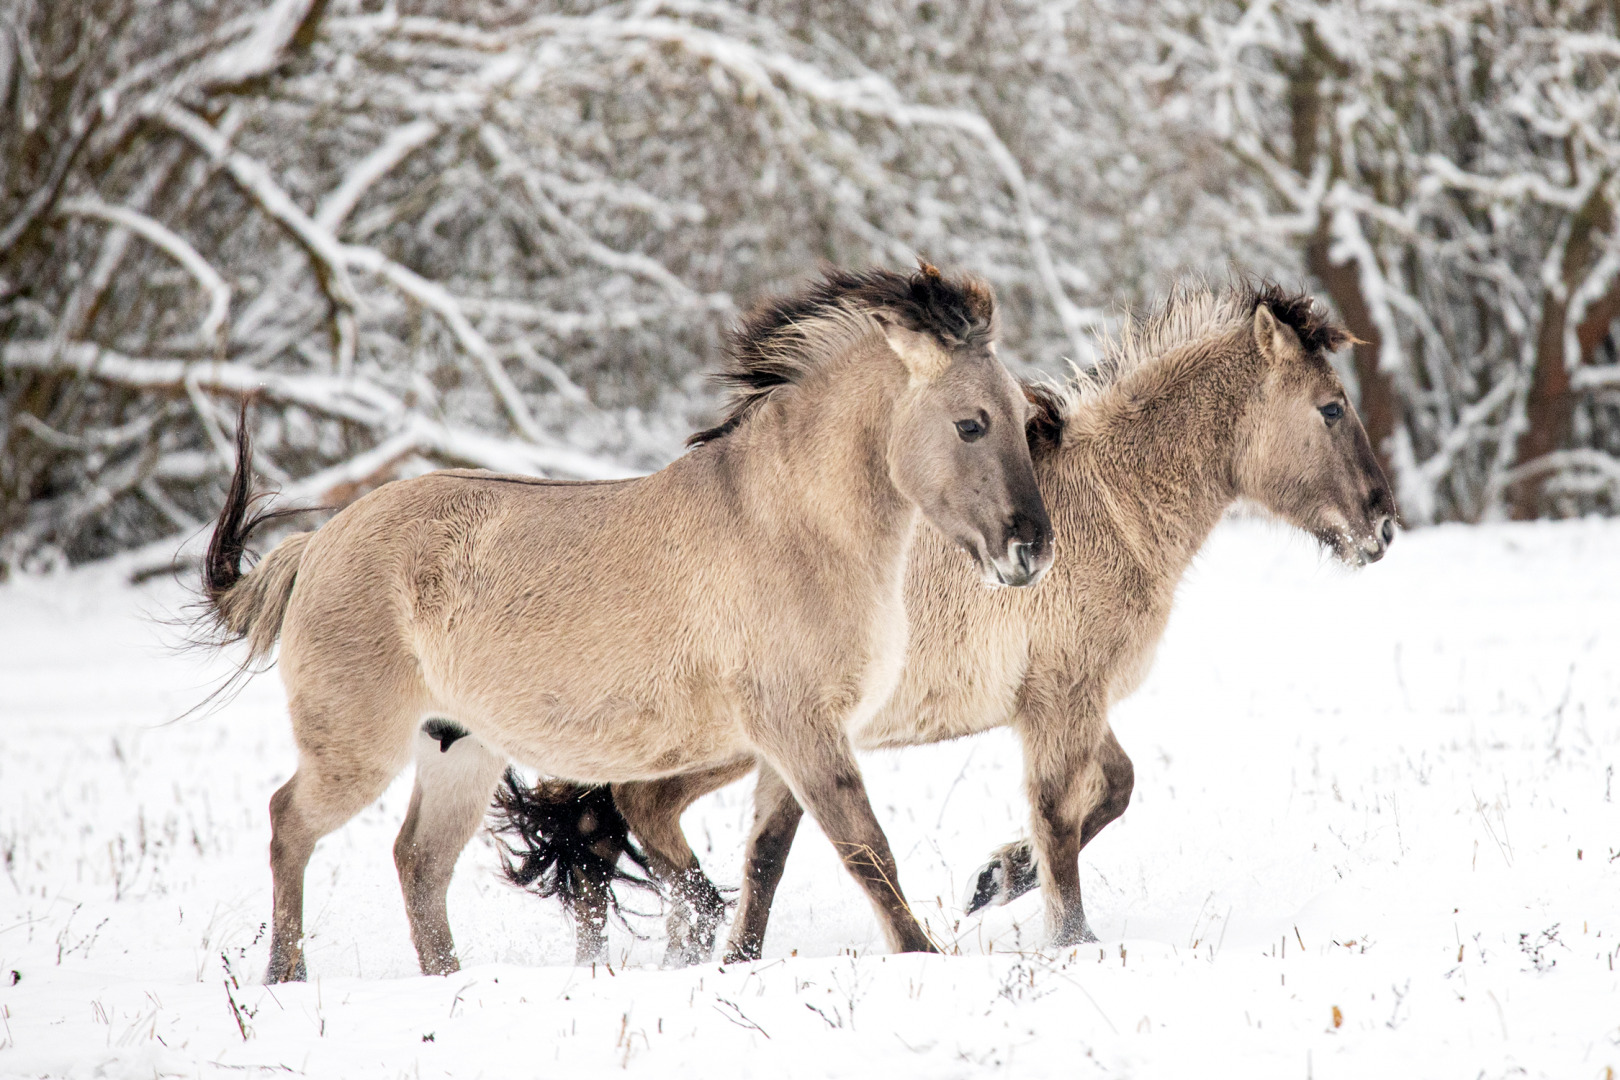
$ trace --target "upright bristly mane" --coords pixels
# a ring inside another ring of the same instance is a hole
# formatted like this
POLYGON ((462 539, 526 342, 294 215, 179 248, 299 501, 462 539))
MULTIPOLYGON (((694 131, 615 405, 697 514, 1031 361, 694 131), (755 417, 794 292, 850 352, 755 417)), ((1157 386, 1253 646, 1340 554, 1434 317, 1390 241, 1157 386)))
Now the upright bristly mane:
POLYGON ((1245 279, 1218 291, 1200 280, 1178 284, 1158 307, 1142 318, 1126 317, 1115 334, 1099 337, 1099 360, 1091 367, 1076 370, 1065 384, 1048 390, 1046 410, 1059 409, 1059 420, 1067 420, 1130 374, 1150 368, 1185 345, 1220 336, 1251 325, 1256 310, 1264 304, 1278 321, 1294 330, 1308 356, 1326 356, 1357 340, 1308 293, 1287 290, 1273 281, 1245 279))
POLYGON ((994 295, 987 284, 969 275, 947 276, 921 259, 917 271, 903 273, 877 268, 860 271, 826 268, 821 279, 792 294, 765 299, 741 320, 727 341, 728 366, 716 378, 732 391, 727 415, 720 424, 689 436, 687 446, 696 446, 719 439, 736 429, 779 388, 800 381, 826 350, 816 348, 830 330, 849 327, 852 319, 881 318, 934 337, 947 348, 983 345, 995 339, 994 295))

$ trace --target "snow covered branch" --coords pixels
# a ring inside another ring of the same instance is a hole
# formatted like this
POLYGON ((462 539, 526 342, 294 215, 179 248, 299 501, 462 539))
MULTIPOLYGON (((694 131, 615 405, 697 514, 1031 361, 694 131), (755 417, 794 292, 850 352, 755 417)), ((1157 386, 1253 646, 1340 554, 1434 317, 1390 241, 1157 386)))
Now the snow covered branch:
POLYGON ((216 269, 184 238, 159 222, 131 208, 111 206, 92 198, 74 198, 58 202, 58 212, 103 220, 127 229, 163 250, 191 274, 209 297, 209 306, 198 329, 198 338, 223 349, 225 325, 229 314, 231 289, 216 269))
POLYGON ((0 566, 49 566, 135 550, 212 518, 223 488, 236 399, 251 397, 261 473, 300 498, 333 501, 413 470, 458 463, 586 476, 657 468, 712 411, 715 392, 704 380, 739 309, 828 263, 907 263, 917 254, 988 276, 1003 308, 1002 356, 1027 373, 1089 359, 1091 329, 1159 295, 1181 274, 1241 271, 1314 281, 1364 341, 1343 366, 1413 521, 1615 509, 1620 497, 1588 454, 1620 455, 1620 359, 1610 327, 1620 312, 1620 57, 1610 7, 1591 0, 1544 10, 1504 0, 1166 0, 872 5, 851 0, 503 6, 486 0, 433 0, 407 7, 356 0, 229 0, 191 7, 134 0, 30 0, 0 82, 0 566))
POLYGON ((1247 174, 1246 217, 1260 234, 1297 248, 1366 345, 1354 358, 1364 417, 1387 460, 1410 522, 1617 508, 1611 492, 1544 485, 1541 480, 1594 455, 1620 455, 1620 417, 1612 403, 1586 391, 1610 384, 1605 373, 1587 370, 1614 338, 1612 323, 1620 311, 1614 211, 1620 191, 1620 53, 1607 45, 1620 30, 1612 7, 1594 2, 1541 8, 1497 0, 1448 3, 1286 0, 1246 6, 1185 0, 1138 19, 1137 30, 1173 47, 1149 76, 1175 107, 1197 118, 1247 174))

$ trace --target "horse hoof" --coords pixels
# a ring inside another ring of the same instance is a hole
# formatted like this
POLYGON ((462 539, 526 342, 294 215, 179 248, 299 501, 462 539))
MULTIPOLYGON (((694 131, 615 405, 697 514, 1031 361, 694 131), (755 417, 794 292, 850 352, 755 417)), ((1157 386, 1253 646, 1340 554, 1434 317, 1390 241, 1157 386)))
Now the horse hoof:
POLYGON ((1053 941, 1053 946, 1060 949, 1078 945, 1099 943, 1099 939, 1082 916, 1082 920, 1077 932, 1068 932, 1057 935, 1053 941))
POLYGON ((458 959, 453 955, 431 962, 422 962, 421 969, 423 974, 429 976, 446 976, 460 971, 460 964, 458 959))
POLYGON ((1003 862, 998 859, 984 864, 973 877, 963 905, 965 914, 973 914, 990 906, 1007 903, 1006 874, 1003 862))
POLYGON ((749 947, 740 946, 727 948, 722 960, 723 965, 754 962, 762 959, 762 950, 758 945, 749 947))
POLYGON ((990 906, 1001 906, 1039 888, 1039 870, 1027 840, 1006 845, 995 852, 992 859, 979 868, 972 877, 963 905, 965 914, 971 914, 990 906))

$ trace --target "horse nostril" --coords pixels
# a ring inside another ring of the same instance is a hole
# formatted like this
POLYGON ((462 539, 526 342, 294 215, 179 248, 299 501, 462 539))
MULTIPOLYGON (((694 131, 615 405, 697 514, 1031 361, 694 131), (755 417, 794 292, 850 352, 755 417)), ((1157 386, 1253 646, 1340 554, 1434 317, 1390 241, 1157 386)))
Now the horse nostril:
POLYGON ((1013 546, 1016 563, 1022 575, 1027 579, 1033 572, 1035 544, 1031 543, 1015 543, 1013 546))
POLYGON ((1395 530, 1392 519, 1385 517, 1382 522, 1380 530, 1380 535, 1383 541, 1386 546, 1392 544, 1395 533, 1395 530))

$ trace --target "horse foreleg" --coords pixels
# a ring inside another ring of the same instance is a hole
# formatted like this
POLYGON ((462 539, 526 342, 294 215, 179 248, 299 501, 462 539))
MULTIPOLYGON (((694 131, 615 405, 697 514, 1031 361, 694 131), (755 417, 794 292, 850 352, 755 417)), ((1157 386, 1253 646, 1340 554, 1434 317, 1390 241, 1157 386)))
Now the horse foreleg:
POLYGON ((1110 787, 1101 761, 1107 730, 1103 694, 1086 684, 1066 685, 1060 682, 1029 694, 1017 724, 1024 743, 1026 784, 1032 808, 1032 845, 1039 883, 1045 894, 1048 933, 1053 945, 1062 946, 1096 940, 1085 916, 1077 863, 1086 821, 1107 799, 1110 787))
POLYGON ((1039 887, 1038 870, 1031 841, 1026 838, 1005 844, 992 852, 990 859, 973 873, 963 903, 964 913, 972 914, 991 906, 1003 905, 1039 887))
POLYGON ((725 952, 725 963, 760 959, 772 901, 803 812, 801 805, 776 771, 761 762, 755 792, 755 819, 747 844, 739 904, 725 952))
POLYGON ((726 905, 717 887, 704 873, 681 828, 681 815, 695 800, 740 778, 756 766, 752 757, 710 770, 649 781, 618 784, 612 787, 613 800, 646 853, 651 872, 669 893, 672 906, 667 920, 668 942, 663 964, 667 967, 686 966, 705 961, 713 954, 715 939, 726 905))
POLYGON ((1098 752, 1098 762, 1106 786, 1103 798, 1086 817, 1082 825, 1080 844, 1082 851, 1104 827, 1120 817, 1128 807, 1134 788, 1134 766, 1109 726, 1098 752))
MULTIPOLYGON (((1039 887, 1040 883, 1037 861, 1031 840, 1026 838, 1005 845, 993 852, 989 861, 972 874, 969 891, 964 901, 965 913, 971 914, 987 907, 1005 904, 1039 887)), ((1084 849, 1104 827, 1122 815, 1129 804, 1134 786, 1134 767, 1110 727, 1098 752, 1098 761, 1106 787, 1103 798, 1086 816, 1081 826, 1080 849, 1084 849)))
POLYGON ((900 888, 896 863, 886 837, 870 805, 866 789, 847 736, 838 727, 805 741, 804 735, 818 730, 810 724, 796 725, 794 753, 770 753, 770 763, 817 822, 872 903, 892 950, 899 952, 938 952, 910 909, 900 888))

